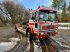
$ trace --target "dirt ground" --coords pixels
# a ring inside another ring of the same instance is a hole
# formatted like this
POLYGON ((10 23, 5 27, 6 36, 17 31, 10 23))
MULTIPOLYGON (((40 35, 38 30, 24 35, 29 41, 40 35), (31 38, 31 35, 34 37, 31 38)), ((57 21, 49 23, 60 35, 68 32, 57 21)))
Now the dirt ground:
POLYGON ((68 45, 70 46, 70 30, 58 30, 58 35, 65 40, 68 45))
MULTIPOLYGON (((26 49, 22 47, 26 47, 27 43, 26 45, 26 36, 25 38, 24 34, 18 33, 15 31, 14 27, 10 27, 12 28, 2 28, 4 29, 0 28, 0 42, 8 42, 9 40, 8 39, 12 37, 18 37, 18 35, 23 35, 22 39, 20 44, 21 44, 17 51, 15 51, 16 52, 22 52, 26 49)), ((62 37, 65 41, 67 41, 68 44, 70 44, 70 30, 58 30, 58 36, 59 34, 61 38, 62 37)), ((12 51, 9 52, 14 52, 14 50, 16 49, 14 47, 14 49, 12 49, 12 51)))
POLYGON ((0 42, 5 42, 9 41, 8 38, 15 37, 17 37, 17 33, 15 31, 13 27, 9 28, 5 28, 1 27, 3 28, 0 27, 0 42))
POLYGON ((24 34, 17 32, 16 32, 14 27, 8 27, 10 28, 6 27, 2 27, 2 29, 0 26, 0 42, 9 42, 10 41, 9 38, 11 38, 15 37, 13 38, 17 37, 21 38, 22 35, 22 40, 19 42, 18 43, 14 48, 9 51, 10 52, 22 52, 26 49, 24 47, 28 46, 27 45, 27 41, 25 40, 27 40, 24 34))

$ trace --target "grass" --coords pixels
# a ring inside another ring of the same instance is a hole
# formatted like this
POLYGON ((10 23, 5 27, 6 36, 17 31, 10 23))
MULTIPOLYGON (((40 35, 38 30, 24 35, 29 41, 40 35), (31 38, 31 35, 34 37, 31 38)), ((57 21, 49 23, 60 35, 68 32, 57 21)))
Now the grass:
POLYGON ((13 28, 11 26, 7 27, 8 26, 4 27, 0 27, 0 29, 6 29, 13 28))

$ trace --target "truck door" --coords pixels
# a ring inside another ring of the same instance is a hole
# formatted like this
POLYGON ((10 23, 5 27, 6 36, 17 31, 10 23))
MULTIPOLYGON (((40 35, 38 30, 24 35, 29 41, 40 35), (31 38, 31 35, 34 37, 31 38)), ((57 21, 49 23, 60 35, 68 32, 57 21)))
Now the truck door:
POLYGON ((38 27, 38 17, 37 12, 34 12, 32 15, 32 20, 33 20, 35 24, 34 28, 35 27, 36 30, 38 27))

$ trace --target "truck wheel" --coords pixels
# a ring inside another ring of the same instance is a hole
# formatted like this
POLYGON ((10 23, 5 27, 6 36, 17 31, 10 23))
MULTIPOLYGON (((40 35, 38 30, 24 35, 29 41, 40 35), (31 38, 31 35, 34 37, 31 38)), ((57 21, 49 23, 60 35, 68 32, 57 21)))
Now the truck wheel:
POLYGON ((30 35, 29 40, 30 42, 33 41, 33 35, 30 31, 30 35))
POLYGON ((46 38, 45 41, 47 44, 51 44, 51 42, 50 38, 46 38))
POLYGON ((17 29, 16 32, 19 32, 17 29))
POLYGON ((33 39, 33 35, 29 30, 26 35, 29 39, 30 43, 33 39))
POLYGON ((28 30, 26 30, 26 37, 28 37, 28 30))
POLYGON ((15 27, 15 31, 18 32, 19 32, 16 26, 15 27))
POLYGON ((18 29, 15 29, 16 32, 19 32, 18 29))

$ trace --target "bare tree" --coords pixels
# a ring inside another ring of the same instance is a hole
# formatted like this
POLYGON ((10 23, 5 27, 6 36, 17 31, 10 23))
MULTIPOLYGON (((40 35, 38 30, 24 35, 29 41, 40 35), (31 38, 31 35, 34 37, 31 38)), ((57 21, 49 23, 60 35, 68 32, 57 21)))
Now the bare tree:
MULTIPOLYGON (((14 24, 20 22, 22 22, 22 18, 23 20, 26 16, 26 12, 25 7, 19 4, 16 4, 13 2, 6 1, 4 4, 7 10, 11 17, 12 23, 14 24)), ((28 13, 28 12, 27 11, 27 13, 28 13)))

